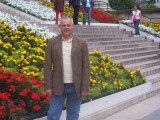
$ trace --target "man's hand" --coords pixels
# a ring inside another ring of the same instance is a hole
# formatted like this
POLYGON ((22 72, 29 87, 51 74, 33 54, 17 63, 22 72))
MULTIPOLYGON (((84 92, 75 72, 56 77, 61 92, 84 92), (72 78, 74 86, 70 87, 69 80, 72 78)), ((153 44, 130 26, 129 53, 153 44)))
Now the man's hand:
POLYGON ((47 90, 45 91, 47 95, 51 97, 52 95, 52 90, 50 89, 51 90, 47 90))
POLYGON ((83 98, 88 95, 88 92, 84 91, 81 92, 81 97, 83 98))

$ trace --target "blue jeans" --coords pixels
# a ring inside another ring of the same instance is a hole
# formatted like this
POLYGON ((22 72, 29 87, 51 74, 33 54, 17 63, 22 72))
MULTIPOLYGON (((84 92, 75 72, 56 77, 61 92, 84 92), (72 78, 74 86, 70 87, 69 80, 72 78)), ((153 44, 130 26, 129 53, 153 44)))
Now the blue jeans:
POLYGON ((136 21, 134 21, 135 33, 135 35, 140 35, 139 30, 139 26, 140 20, 139 19, 136 21))
POLYGON ((83 21, 83 25, 87 24, 86 23, 86 17, 88 11, 88 22, 89 26, 91 23, 91 12, 92 8, 91 8, 87 11, 85 10, 84 9, 83 21))
POLYGON ((67 98, 66 109, 67 113, 67 117, 66 120, 78 120, 79 118, 80 107, 82 100, 81 98, 78 98, 76 92, 75 87, 73 83, 67 83, 69 84, 64 84, 64 93, 61 95, 55 95, 53 94, 51 98, 49 111, 48 112, 47 120, 59 120, 62 112, 65 99, 66 98, 67 98))

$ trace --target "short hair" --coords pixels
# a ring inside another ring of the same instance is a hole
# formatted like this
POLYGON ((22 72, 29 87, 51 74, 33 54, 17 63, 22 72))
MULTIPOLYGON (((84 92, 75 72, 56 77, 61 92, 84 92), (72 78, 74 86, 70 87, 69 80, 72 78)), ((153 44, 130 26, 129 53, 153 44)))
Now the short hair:
POLYGON ((67 16, 63 16, 60 20, 60 24, 61 23, 63 19, 70 19, 73 25, 73 19, 71 17, 67 16))

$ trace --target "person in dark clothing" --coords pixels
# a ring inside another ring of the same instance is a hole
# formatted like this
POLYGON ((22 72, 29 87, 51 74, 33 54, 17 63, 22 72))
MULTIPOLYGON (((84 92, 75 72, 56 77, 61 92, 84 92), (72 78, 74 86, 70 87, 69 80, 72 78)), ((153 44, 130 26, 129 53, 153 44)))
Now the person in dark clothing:
POLYGON ((69 4, 73 6, 74 10, 74 14, 73 19, 74 25, 78 25, 78 17, 80 4, 80 0, 69 0, 69 4))
POLYGON ((61 16, 62 17, 63 17, 64 5, 64 0, 53 0, 54 4, 55 4, 55 8, 54 8, 56 12, 56 15, 55 24, 58 24, 58 17, 60 12, 61 16))

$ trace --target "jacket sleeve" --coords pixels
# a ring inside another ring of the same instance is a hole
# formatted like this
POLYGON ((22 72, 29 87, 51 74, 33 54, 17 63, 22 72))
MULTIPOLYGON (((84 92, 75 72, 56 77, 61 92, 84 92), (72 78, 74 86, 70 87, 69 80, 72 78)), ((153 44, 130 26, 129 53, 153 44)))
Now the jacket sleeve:
POLYGON ((48 42, 45 55, 44 70, 44 86, 45 90, 53 89, 52 88, 52 44, 51 44, 53 39, 49 39, 51 40, 48 40, 48 42))
POLYGON ((82 65, 83 74, 82 79, 82 84, 81 91, 84 91, 89 92, 89 88, 90 74, 90 66, 89 57, 88 46, 86 41, 83 41, 83 51, 82 55, 83 53, 82 57, 83 56, 82 60, 83 59, 82 63, 83 67, 82 65))

